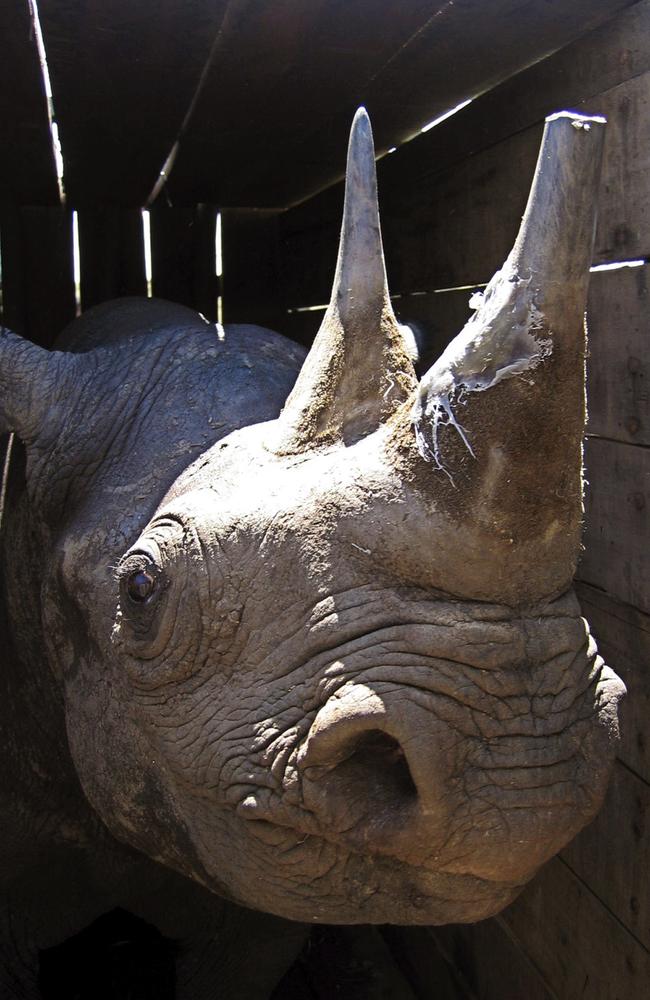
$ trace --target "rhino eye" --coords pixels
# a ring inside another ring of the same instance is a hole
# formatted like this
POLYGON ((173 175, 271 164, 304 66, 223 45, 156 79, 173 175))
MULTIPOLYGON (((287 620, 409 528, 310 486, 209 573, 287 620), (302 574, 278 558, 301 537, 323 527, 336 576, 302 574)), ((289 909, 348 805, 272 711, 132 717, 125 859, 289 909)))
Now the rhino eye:
POLYGON ((130 574, 127 578, 126 587, 128 596, 134 603, 143 603, 147 601, 155 591, 156 585, 156 580, 146 569, 140 569, 130 574))

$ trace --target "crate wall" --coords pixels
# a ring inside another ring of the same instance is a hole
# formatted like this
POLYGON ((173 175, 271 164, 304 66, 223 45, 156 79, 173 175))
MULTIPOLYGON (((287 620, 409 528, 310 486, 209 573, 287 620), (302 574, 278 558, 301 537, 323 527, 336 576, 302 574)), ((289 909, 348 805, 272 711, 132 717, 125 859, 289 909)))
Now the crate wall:
MULTIPOLYGON (((599 816, 500 917, 473 926, 386 930, 382 940, 415 996, 475 997, 479 1000, 635 1000, 645 995, 650 977, 650 599, 650 364, 648 360, 650 257, 650 0, 624 6, 615 19, 586 32, 566 47, 493 87, 448 121, 383 157, 378 164, 380 200, 389 281, 399 319, 420 324, 426 339, 426 362, 433 359, 469 317, 469 292, 488 281, 512 246, 528 193, 545 115, 564 106, 609 117, 594 265, 635 262, 634 266, 593 272, 589 298, 589 419, 585 452, 587 481, 584 550, 578 573, 578 594, 603 654, 627 683, 629 694, 622 713, 622 742, 607 800, 599 816)), ((329 294, 335 263, 343 191, 336 185, 288 210, 269 207, 223 208, 204 188, 203 202, 162 197, 150 208, 154 294, 196 307, 214 321, 220 296, 224 321, 264 323, 307 343, 313 337, 329 294), (214 257, 216 215, 222 211, 224 275, 217 278, 214 257)), ((129 204, 113 204, 110 193, 118 183, 120 158, 141 156, 141 146, 124 148, 118 126, 108 131, 105 162, 94 167, 99 189, 87 190, 86 172, 72 164, 68 205, 59 205, 48 142, 39 130, 17 139, 33 152, 20 163, 4 163, 5 183, 0 212, 3 322, 39 343, 49 345, 77 310, 73 263, 73 211, 77 212, 80 255, 80 305, 84 308, 117 295, 147 293, 141 209, 148 186, 135 190, 129 204)), ((37 74, 28 22, 17 6, 5 5, 18 41, 16 63, 26 77, 37 74)), ((175 134, 153 129, 151 165, 158 167, 175 134)), ((179 109, 197 83, 186 67, 179 71, 179 109)), ((197 44, 205 48, 215 22, 196 24, 197 44)), ((145 92, 139 113, 155 117, 156 106, 145 92)), ((42 9, 56 20, 54 6, 42 2, 42 9)), ((19 107, 15 115, 43 114, 19 107)))

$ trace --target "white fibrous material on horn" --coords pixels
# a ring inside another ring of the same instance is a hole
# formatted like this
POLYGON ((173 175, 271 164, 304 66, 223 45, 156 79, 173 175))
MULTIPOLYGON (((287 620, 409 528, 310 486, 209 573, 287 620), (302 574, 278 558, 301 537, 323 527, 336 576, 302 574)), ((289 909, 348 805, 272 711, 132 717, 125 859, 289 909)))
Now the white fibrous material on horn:
POLYGON ((552 340, 538 335, 544 326, 542 313, 535 303, 537 288, 532 287, 531 278, 521 278, 509 261, 492 278, 478 302, 478 310, 421 381, 411 417, 421 457, 449 475, 440 453, 439 429, 444 426, 454 426, 470 453, 474 456, 471 443, 459 419, 459 413, 471 393, 488 390, 505 379, 524 376, 552 353, 552 340))

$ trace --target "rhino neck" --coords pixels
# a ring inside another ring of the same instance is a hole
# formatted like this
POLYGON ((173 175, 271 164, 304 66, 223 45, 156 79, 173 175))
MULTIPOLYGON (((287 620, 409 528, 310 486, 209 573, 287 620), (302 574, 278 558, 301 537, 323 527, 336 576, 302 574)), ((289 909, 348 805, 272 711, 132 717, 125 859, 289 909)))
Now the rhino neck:
POLYGON ((43 529, 39 529, 24 488, 24 450, 16 440, 13 448, 0 545, 2 569, 2 593, 0 597, 0 639, 3 651, 3 669, 0 673, 0 714, 7 765, 0 774, 1 824, 8 826, 2 833, 2 874, 15 875, 15 856, 26 858, 56 842, 81 846, 99 824, 84 799, 68 748, 61 689, 48 666, 42 626, 41 590, 47 558, 47 541, 43 529))

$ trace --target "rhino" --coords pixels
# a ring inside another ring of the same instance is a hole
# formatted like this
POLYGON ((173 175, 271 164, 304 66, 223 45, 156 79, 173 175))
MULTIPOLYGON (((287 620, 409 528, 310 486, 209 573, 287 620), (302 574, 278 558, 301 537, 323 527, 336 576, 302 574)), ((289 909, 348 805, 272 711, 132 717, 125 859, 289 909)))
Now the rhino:
POLYGON ((312 923, 438 924, 477 921, 496 913, 595 815, 603 798, 618 739, 617 706, 625 687, 599 656, 572 589, 581 536, 585 402, 585 309, 604 121, 564 112, 548 118, 526 212, 512 253, 487 286, 468 324, 420 380, 389 297, 379 224, 373 139, 367 114, 360 108, 351 130, 341 239, 331 300, 310 352, 261 327, 213 325, 183 306, 130 298, 91 309, 64 332, 54 351, 42 349, 4 328, 0 340, 0 429, 15 435, 6 479, 2 537, 3 611, 2 927, 2 996, 37 996, 39 955, 115 906, 141 916, 179 943, 176 976, 179 996, 267 996, 312 923), (255 970, 243 971, 241 940, 255 951, 255 970))

